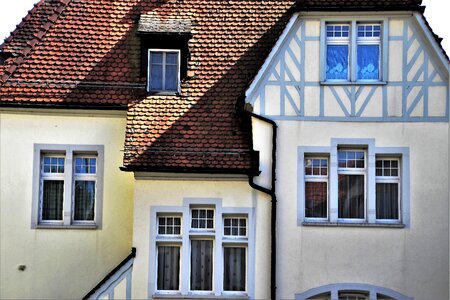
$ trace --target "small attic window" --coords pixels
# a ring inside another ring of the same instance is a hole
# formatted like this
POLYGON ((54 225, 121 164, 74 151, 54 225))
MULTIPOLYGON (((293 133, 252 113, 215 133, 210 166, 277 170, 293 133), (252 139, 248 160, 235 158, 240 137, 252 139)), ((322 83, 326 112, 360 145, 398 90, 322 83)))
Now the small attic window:
POLYGON ((181 83, 187 76, 187 67, 190 54, 189 55, 188 41, 192 37, 191 30, 191 21, 188 19, 168 18, 164 18, 155 13, 148 13, 140 16, 137 33, 140 38, 141 50, 141 76, 147 76, 147 92, 154 94, 175 94, 181 92, 181 83))
POLYGON ((148 49, 148 79, 147 88, 149 92, 179 92, 180 72, 180 50, 154 49, 148 49))

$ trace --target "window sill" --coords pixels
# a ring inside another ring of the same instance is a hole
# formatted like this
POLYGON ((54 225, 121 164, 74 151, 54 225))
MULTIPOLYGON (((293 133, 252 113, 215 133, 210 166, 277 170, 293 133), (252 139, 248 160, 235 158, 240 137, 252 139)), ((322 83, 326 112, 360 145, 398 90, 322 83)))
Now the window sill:
POLYGON ((249 295, 239 295, 227 294, 225 293, 221 295, 216 295, 212 293, 210 294, 194 294, 182 295, 178 293, 174 294, 159 294, 157 293, 153 295, 152 299, 249 299, 249 295))
POLYGON ((149 90, 148 95, 153 96, 180 96, 180 92, 176 91, 150 91, 149 90))
POLYGON ((385 81, 322 81, 321 80, 320 85, 327 86, 352 86, 371 85, 387 85, 387 82, 385 81))
POLYGON ((79 229, 94 230, 99 228, 99 226, 95 224, 82 225, 76 224, 78 225, 61 225, 43 224, 39 224, 35 226, 32 228, 37 229, 79 229))
POLYGON ((389 228, 405 228, 405 225, 400 223, 361 223, 339 222, 311 222, 306 221, 302 222, 303 227, 304 226, 308 226, 315 227, 313 226, 324 227, 364 227, 389 228))

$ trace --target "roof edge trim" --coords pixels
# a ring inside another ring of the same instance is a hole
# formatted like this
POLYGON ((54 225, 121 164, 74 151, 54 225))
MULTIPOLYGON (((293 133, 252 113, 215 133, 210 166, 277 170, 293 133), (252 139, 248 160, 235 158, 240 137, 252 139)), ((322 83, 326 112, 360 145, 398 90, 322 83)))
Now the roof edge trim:
POLYGON ((443 65, 445 66, 448 71, 450 62, 442 46, 436 40, 433 36, 432 30, 431 26, 427 26, 425 17, 424 17, 423 13, 414 13, 414 17, 416 21, 417 21, 427 40, 428 41, 443 65))
POLYGON ((290 34, 299 20, 299 13, 294 13, 280 36, 262 65, 254 79, 248 87, 245 93, 245 96, 247 99, 251 97, 256 90, 258 90, 261 80, 264 76, 274 58, 278 53, 288 35, 290 34))

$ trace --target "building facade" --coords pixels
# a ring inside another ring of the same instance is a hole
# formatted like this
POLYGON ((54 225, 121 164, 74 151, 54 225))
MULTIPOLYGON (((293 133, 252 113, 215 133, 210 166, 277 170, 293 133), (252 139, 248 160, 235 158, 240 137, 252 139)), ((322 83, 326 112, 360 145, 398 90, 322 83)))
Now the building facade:
POLYGON ((333 1, 99 1, 41 0, 0 48, 1 218, 1 277, 0 298, 173 299, 448 299, 450 287, 449 268, 449 60, 424 17, 420 1, 349 1, 339 6, 333 1))

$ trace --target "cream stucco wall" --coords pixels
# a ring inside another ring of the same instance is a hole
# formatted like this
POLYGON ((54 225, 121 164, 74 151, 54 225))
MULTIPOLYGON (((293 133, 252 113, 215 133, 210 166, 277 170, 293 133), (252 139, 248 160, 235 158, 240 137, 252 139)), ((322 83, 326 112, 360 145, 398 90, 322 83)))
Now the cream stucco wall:
MULTIPOLYGON (((246 180, 171 180, 137 179, 135 183, 134 227, 133 246, 137 248, 137 255, 134 262, 133 273, 133 299, 139 299, 151 297, 148 293, 149 280, 149 271, 151 262, 149 261, 150 253, 155 249, 150 240, 150 233, 157 230, 150 223, 150 211, 152 206, 168 206, 179 207, 183 206, 184 199, 220 199, 223 207, 253 208, 256 219, 254 231, 255 239, 255 248, 249 245, 249 255, 255 251, 255 265, 248 265, 249 271, 255 274, 255 283, 254 290, 256 299, 265 299, 270 298, 270 198, 256 191, 252 190, 246 180)), ((180 278, 180 282, 190 280, 186 278, 180 278)))
POLYGON ((315 122, 279 122, 279 132, 277 162, 278 219, 277 244, 278 262, 277 273, 278 295, 279 299, 292 299, 296 293, 300 293, 312 288, 334 283, 365 283, 393 289, 416 299, 448 299, 449 269, 449 231, 448 182, 449 178, 448 159, 448 124, 444 123, 399 124, 367 123, 362 124, 315 122), (297 152, 299 146, 330 146, 330 138, 373 138, 377 147, 408 147, 410 151, 410 227, 400 229, 396 228, 336 227, 306 227, 298 223, 299 211, 298 202, 298 182, 303 179, 298 177, 297 152))
POLYGON ((122 164, 124 135, 126 119, 124 113, 117 115, 107 115, 97 112, 74 114, 67 111, 18 111, 14 113, 5 110, 0 113, 0 155, 1 161, 0 172, 0 201, 1 263, 0 298, 9 299, 19 298, 24 299, 79 299, 92 289, 97 283, 131 252, 133 192, 133 179, 132 174, 122 172, 118 169, 122 164), (35 143, 50 144, 104 145, 103 220, 101 229, 94 230, 80 229, 31 229, 31 218, 33 174, 33 147, 35 143), (26 270, 22 272, 18 270, 18 265, 26 265, 26 270))

